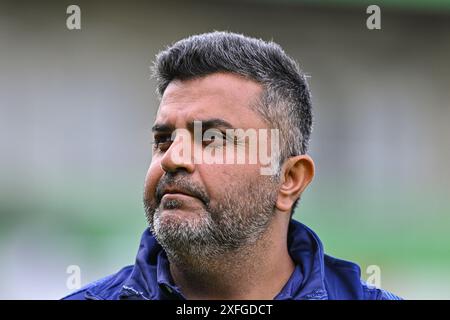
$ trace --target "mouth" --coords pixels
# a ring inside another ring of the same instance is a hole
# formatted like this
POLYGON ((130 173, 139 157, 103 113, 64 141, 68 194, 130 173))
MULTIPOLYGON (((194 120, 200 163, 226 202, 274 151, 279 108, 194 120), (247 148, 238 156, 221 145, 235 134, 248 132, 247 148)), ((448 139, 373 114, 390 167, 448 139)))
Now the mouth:
POLYGON ((178 192, 175 192, 171 193, 165 193, 162 198, 161 200, 163 201, 164 200, 177 199, 190 198, 199 199, 194 196, 184 193, 178 192))
POLYGON ((164 193, 161 200, 160 205, 161 203, 161 208, 167 212, 178 212, 176 213, 183 212, 196 212, 198 209, 203 208, 203 202, 198 198, 192 195, 180 192, 171 192, 169 193, 164 193))
MULTIPOLYGON (((162 204, 166 204, 171 201, 172 202, 177 202, 181 205, 183 203, 188 206, 194 205, 195 202, 200 202, 203 206, 207 206, 207 198, 200 193, 195 191, 193 188, 191 191, 188 185, 184 188, 181 187, 181 185, 175 185, 168 185, 162 188, 157 188, 156 197, 157 203, 162 204)), ((199 206, 195 203, 195 207, 199 206)))
POLYGON ((164 206, 165 202, 166 204, 170 201, 187 202, 192 202, 192 200, 196 200, 201 202, 203 203, 202 199, 194 195, 193 194, 177 188, 168 188, 162 192, 161 200, 160 201, 164 206))

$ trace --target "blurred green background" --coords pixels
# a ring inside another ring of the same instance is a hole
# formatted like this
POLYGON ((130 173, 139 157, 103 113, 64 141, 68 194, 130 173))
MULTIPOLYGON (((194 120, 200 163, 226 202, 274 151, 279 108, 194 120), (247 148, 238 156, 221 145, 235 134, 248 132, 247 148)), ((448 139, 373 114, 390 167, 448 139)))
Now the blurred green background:
POLYGON ((77 1, 82 13, 81 31, 69 31, 66 27, 68 1, 2 1, 0 8, 0 299, 57 299, 68 293, 66 268, 70 265, 80 266, 82 285, 134 263, 140 236, 146 226, 141 200, 144 177, 151 158, 151 127, 157 106, 154 81, 149 78, 149 67, 155 54, 172 42, 192 34, 216 30, 227 30, 276 41, 298 61, 310 78, 315 114, 315 123, 310 152, 316 163, 317 176, 305 195, 294 217, 314 229, 321 238, 328 254, 360 263, 363 279, 367 279, 366 266, 380 266, 382 287, 409 299, 450 299, 450 147, 450 1, 283 1, 115 1, 77 1), (381 30, 371 31, 366 28, 367 4, 378 4, 381 8, 381 30))

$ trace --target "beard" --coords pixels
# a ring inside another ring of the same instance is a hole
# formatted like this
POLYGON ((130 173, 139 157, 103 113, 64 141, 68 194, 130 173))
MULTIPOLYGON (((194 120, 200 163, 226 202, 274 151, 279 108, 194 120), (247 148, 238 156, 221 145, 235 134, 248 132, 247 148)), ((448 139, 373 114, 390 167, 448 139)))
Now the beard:
POLYGON ((274 216, 277 193, 277 183, 274 176, 258 176, 253 179, 242 180, 226 187, 221 194, 221 198, 211 202, 206 192, 198 185, 188 180, 188 175, 179 172, 175 174, 166 173, 161 179, 156 189, 155 200, 149 200, 144 197, 144 206, 150 229, 153 234, 165 251, 170 260, 180 265, 194 266, 198 269, 207 268, 214 260, 226 254, 236 252, 243 248, 253 245, 263 236, 274 216), (196 197, 202 202, 203 206, 195 211, 195 215, 188 217, 163 213, 163 209, 177 209, 183 204, 177 200, 166 201, 163 208, 161 204, 161 190, 168 185, 177 187, 188 192, 196 197))

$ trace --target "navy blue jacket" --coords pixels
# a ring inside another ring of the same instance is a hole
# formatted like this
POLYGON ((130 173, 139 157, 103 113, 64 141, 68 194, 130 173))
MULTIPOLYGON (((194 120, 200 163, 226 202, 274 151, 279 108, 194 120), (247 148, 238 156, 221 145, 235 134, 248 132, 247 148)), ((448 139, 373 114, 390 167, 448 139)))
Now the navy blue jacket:
MULTIPOLYGON (((288 246, 289 252, 296 265, 294 272, 279 294, 275 298, 275 300, 288 300, 311 299, 315 300, 340 299, 390 300, 400 298, 384 290, 369 286, 360 280, 360 268, 354 263, 334 258, 324 254, 321 241, 313 231, 301 223, 292 220, 289 227, 288 236, 288 246)), ((158 300, 163 299, 184 299, 183 295, 174 283, 169 270, 169 262, 164 251, 148 229, 143 233, 135 264, 124 268, 114 274, 92 283, 62 299, 72 300, 89 299, 101 300, 134 299, 158 300)))

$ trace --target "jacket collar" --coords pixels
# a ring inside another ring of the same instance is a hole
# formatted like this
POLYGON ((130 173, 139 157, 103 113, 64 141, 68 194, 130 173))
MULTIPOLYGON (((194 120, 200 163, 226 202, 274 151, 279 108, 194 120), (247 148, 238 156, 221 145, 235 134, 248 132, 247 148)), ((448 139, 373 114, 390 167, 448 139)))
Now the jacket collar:
MULTIPOLYGON (((169 262, 165 253, 148 228, 142 236, 136 260, 131 272, 123 279, 113 279, 106 284, 92 287, 88 292, 88 296, 104 299, 118 298, 123 299, 184 299, 179 289, 174 283, 170 273, 169 262)), ((289 252, 296 265, 295 270, 286 284, 275 299, 279 300, 304 299, 327 299, 328 295, 325 288, 324 255, 322 243, 318 237, 313 231, 303 224, 291 219, 288 232, 288 246, 289 252)))
POLYGON ((322 243, 316 233, 302 223, 292 219, 289 226, 288 233, 288 249, 290 254, 296 265, 296 269, 301 275, 301 282, 299 276, 295 279, 291 278, 278 296, 281 299, 290 299, 323 300, 328 299, 325 283, 324 249, 322 243))

